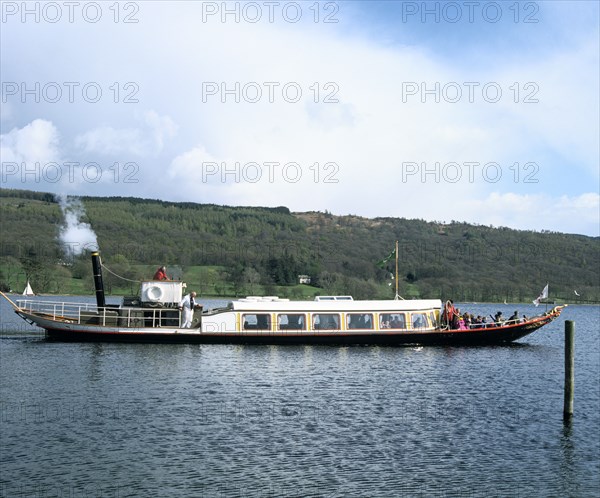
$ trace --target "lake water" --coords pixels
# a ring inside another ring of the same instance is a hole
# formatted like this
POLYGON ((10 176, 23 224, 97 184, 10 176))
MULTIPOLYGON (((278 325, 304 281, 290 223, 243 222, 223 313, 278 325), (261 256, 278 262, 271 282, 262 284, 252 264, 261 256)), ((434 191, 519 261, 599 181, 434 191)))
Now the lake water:
MULTIPOLYGON (((453 497, 600 497, 600 307, 568 306, 559 320, 511 346, 462 348, 440 347, 290 347, 206 345, 78 344, 50 342, 11 312, 2 299, 0 346, 0 460, 1 497, 453 497), (576 321, 576 363, 575 412, 571 425, 563 425, 564 319, 576 321)), ((533 316, 536 310, 532 305, 460 305, 478 314, 519 311, 533 316)))

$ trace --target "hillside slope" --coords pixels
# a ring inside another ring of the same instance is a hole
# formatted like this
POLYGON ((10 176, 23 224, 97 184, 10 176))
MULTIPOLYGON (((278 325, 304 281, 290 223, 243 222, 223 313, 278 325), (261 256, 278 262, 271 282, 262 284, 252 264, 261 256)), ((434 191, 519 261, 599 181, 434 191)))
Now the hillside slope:
MULTIPOLYGON (((446 225, 422 221, 393 218, 368 219, 355 216, 337 216, 322 212, 292 213, 286 208, 253 208, 167 202, 147 199, 83 197, 86 214, 81 220, 89 223, 95 231, 106 265, 114 265, 136 277, 133 267, 137 265, 168 265, 220 267, 224 269, 222 278, 241 293, 244 284, 253 283, 268 290, 270 286, 296 284, 298 274, 310 275, 323 292, 349 293, 359 297, 388 297, 393 294, 390 276, 394 271, 393 257, 382 270, 375 264, 393 251, 395 241, 399 240, 400 292, 405 297, 430 297, 453 298, 459 301, 529 301, 537 296, 546 283, 550 283, 551 297, 570 301, 600 301, 600 239, 585 236, 512 230, 454 222, 446 225)), ((63 217, 53 195, 27 191, 2 190, 0 197, 2 280, 14 279, 14 273, 46 274, 61 273, 64 278, 83 274, 88 261, 66 261, 56 237, 63 217)))

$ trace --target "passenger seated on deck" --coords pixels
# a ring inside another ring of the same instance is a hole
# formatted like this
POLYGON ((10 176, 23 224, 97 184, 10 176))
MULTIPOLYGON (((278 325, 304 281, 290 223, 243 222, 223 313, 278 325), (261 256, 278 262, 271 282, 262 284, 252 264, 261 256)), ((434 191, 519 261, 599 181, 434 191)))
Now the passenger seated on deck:
POLYGON ((420 329, 425 327, 426 323, 422 314, 418 314, 413 316, 412 321, 412 328, 415 329, 420 329))
POLYGON ((380 315, 379 319, 380 325, 380 329, 402 329, 406 328, 405 323, 405 318, 403 314, 395 313, 385 313, 380 315))
POLYGON ((504 323, 504 318, 501 311, 498 311, 494 317, 494 325, 497 326, 502 326, 504 323))
POLYGON ((304 327, 304 316, 299 314, 289 314, 291 315, 287 315, 288 323, 287 328, 291 330, 302 330, 304 327))
POLYGON ((332 330, 338 328, 337 317, 326 314, 315 314, 313 317, 313 330, 332 330))
POLYGON ((520 322, 519 321, 519 317, 518 312, 516 309, 515 312, 511 316, 508 321, 512 324, 520 322))
POLYGON ((402 318, 401 320, 401 315, 393 315, 392 319, 389 325, 390 328, 396 329, 405 328, 404 316, 402 314, 402 318))
POLYGON ((261 315, 257 315, 257 323, 256 328, 259 329, 270 329, 269 324, 268 315, 260 314, 261 315))

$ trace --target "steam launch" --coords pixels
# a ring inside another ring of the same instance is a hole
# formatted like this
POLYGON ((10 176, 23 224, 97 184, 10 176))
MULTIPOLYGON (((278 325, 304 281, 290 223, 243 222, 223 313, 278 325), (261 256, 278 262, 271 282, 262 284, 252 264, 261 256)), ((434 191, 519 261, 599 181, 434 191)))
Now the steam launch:
POLYGON ((562 305, 533 318, 490 323, 483 327, 451 329, 445 318, 447 305, 438 299, 404 300, 355 300, 350 296, 317 296, 314 301, 294 301, 273 296, 250 296, 229 302, 227 306, 208 309, 194 303, 194 293, 183 296, 185 285, 182 281, 162 281, 156 280, 141 282, 139 296, 123 298, 121 305, 106 304, 102 274, 103 266, 99 252, 91 254, 96 300, 96 306, 89 304, 21 299, 15 303, 3 294, 18 315, 28 322, 44 329, 51 340, 168 343, 298 344, 366 345, 468 345, 509 343, 524 337, 556 319, 563 309, 562 305))

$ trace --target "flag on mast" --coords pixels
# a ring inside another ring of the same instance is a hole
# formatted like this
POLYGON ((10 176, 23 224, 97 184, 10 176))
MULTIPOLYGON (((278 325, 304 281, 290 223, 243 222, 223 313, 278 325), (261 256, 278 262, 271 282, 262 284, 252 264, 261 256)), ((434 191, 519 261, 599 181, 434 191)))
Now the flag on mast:
POLYGON ((394 249, 389 255, 378 262, 376 264, 378 267, 383 269, 388 261, 389 261, 396 257, 396 249, 394 249))
POLYGON ((548 296, 548 285, 547 283, 542 292, 533 302, 533 304, 537 307, 540 303, 540 301, 547 298, 548 296))
POLYGON ((395 280, 395 299, 404 299, 399 294, 399 289, 398 266, 398 255, 399 251, 398 246, 398 242, 396 239, 394 250, 387 256, 375 264, 380 268, 384 269, 386 265, 390 260, 395 259, 395 277, 393 273, 391 278, 395 280))

